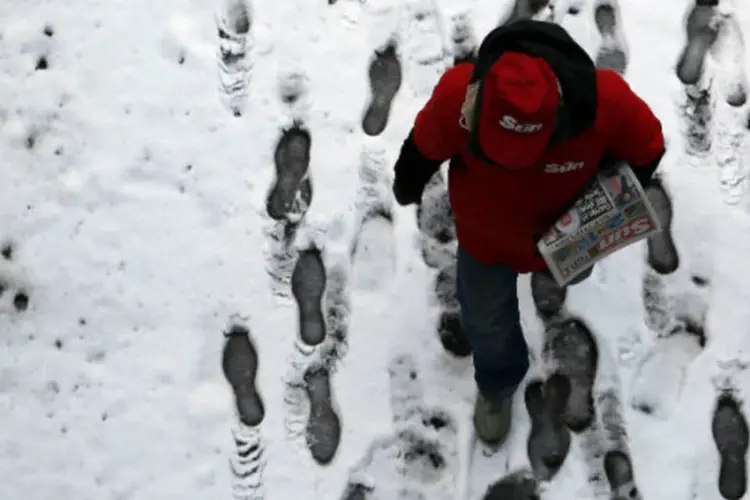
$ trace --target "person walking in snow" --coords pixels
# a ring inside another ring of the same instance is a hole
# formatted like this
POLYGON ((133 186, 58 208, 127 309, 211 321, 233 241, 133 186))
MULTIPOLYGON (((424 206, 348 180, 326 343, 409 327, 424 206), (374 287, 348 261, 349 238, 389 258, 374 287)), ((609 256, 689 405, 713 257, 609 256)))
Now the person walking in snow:
POLYGON ((394 197, 401 206, 419 203, 426 184, 444 161, 450 160, 448 186, 458 240, 456 284, 463 332, 472 350, 478 394, 474 410, 474 423, 478 438, 490 446, 501 446, 509 433, 512 397, 529 368, 528 349, 521 330, 516 281, 520 273, 549 272, 535 245, 537 241, 573 203, 601 169, 619 162, 628 162, 642 186, 649 182, 666 150, 661 124, 649 107, 614 70, 597 69, 585 50, 559 25, 524 19, 492 30, 481 43, 475 63, 461 63, 444 73, 418 115, 395 164, 394 197))

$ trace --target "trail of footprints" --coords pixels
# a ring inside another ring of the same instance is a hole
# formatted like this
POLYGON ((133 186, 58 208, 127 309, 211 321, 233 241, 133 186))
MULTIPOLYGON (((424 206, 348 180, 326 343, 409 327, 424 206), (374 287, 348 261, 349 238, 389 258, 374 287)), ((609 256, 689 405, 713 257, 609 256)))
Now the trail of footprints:
POLYGON ((296 108, 299 101, 305 99, 307 91, 305 75, 293 74, 283 76, 279 83, 279 96, 287 111, 293 117, 291 126, 282 131, 274 152, 274 178, 266 196, 266 213, 270 221, 266 228, 266 250, 267 270, 271 280, 272 293, 281 298, 288 298, 291 290, 290 281, 297 253, 294 242, 313 199, 312 175, 309 168, 312 136, 296 108))
POLYGON ((355 223, 355 230, 349 252, 352 265, 352 286, 359 291, 377 291, 384 288, 395 273, 395 242, 393 236, 394 217, 389 168, 386 158, 386 149, 376 142, 364 145, 361 152, 358 173, 358 187, 354 203, 355 223))
POLYGON ((696 0, 689 10, 685 24, 686 43, 679 56, 675 69, 677 75, 683 85, 684 96, 680 108, 688 141, 686 151, 689 161, 695 165, 715 167, 724 201, 729 204, 736 204, 746 199, 748 188, 748 176, 746 160, 749 145, 746 119, 741 110, 747 101, 748 81, 745 54, 744 34, 731 4, 725 0, 696 0))
MULTIPOLYGON (((661 221, 664 231, 647 240, 646 270, 643 281, 643 296, 646 326, 657 335, 655 347, 643 357, 637 371, 632 389, 631 406, 638 411, 660 417, 668 417, 680 396, 684 379, 692 361, 700 354, 709 340, 705 325, 709 304, 708 296, 711 284, 710 276, 695 272, 690 272, 688 289, 678 294, 670 291, 670 282, 681 268, 681 260, 672 233, 672 199, 662 180, 658 178, 646 191, 661 221)), ((718 476, 712 479, 720 495, 727 500, 738 500, 745 495, 747 488, 748 425, 737 390, 732 384, 738 373, 747 369, 747 365, 738 359, 731 359, 723 366, 719 365, 716 400, 712 418, 711 432, 719 457, 718 476)))
POLYGON ((637 368, 632 388, 631 406, 640 411, 657 416, 666 417, 679 396, 686 370, 690 363, 700 352, 706 344, 705 320, 708 307, 706 295, 710 284, 709 276, 693 274, 688 285, 688 291, 677 294, 670 291, 672 278, 680 268, 681 260, 672 233, 672 222, 673 214, 671 197, 662 179, 658 177, 647 189, 646 194, 652 204, 663 227, 663 231, 647 240, 646 268, 643 280, 643 299, 646 327, 656 334, 656 346, 644 356, 637 368))
POLYGON ((331 377, 346 351, 349 310, 347 270, 339 265, 328 276, 321 251, 313 247, 301 251, 293 272, 292 287, 299 314, 299 332, 295 347, 295 354, 285 381, 286 386, 287 424, 288 435, 292 440, 304 435, 305 444, 312 458, 320 465, 327 465, 332 461, 340 443, 342 420, 331 387, 331 377))
POLYGON ((438 307, 437 333, 442 346, 449 352, 458 357, 465 357, 471 354, 470 347, 462 331, 460 321, 460 308, 455 294, 456 280, 456 254, 457 244, 453 216, 448 197, 446 184, 442 177, 441 172, 437 172, 429 182, 425 190, 421 201, 416 210, 419 243, 423 259, 426 265, 437 270, 434 281, 434 291, 438 307))
POLYGON ((334 459, 341 437, 341 416, 331 390, 331 377, 346 352, 348 327, 350 289, 353 283, 375 288, 381 285, 378 280, 393 274, 393 269, 369 271, 372 259, 377 256, 388 265, 388 250, 379 245, 389 245, 393 219, 382 154, 372 149, 365 149, 362 154, 360 168, 360 183, 355 202, 357 225, 348 260, 334 264, 328 270, 325 263, 325 250, 314 245, 298 250, 290 280, 291 292, 298 311, 299 333, 286 379, 287 431, 292 440, 304 434, 306 446, 314 460, 321 465, 327 465, 334 459))
POLYGON ((547 378, 531 381, 525 389, 525 403, 533 426, 528 441, 529 458, 534 474, 539 480, 550 481, 567 459, 572 433, 579 436, 585 453, 584 461, 589 473, 589 481, 597 498, 639 498, 632 468, 626 430, 622 417, 621 401, 616 388, 609 387, 596 391, 597 381, 600 376, 599 350, 594 334, 582 319, 571 316, 565 311, 566 288, 558 286, 550 276, 544 273, 534 273, 531 278, 531 293, 538 315, 545 327, 545 340, 542 356, 547 378), (623 489, 629 491, 626 496, 618 496, 623 489))
MULTIPOLYGON (((349 261, 326 269, 323 249, 314 244, 302 249, 293 245, 314 196, 309 168, 312 135, 299 115, 282 133, 274 156, 275 178, 267 194, 269 269, 277 295, 291 297, 297 306, 299 330, 286 382, 287 422, 290 438, 302 437, 311 457, 320 465, 331 464, 340 443, 342 416, 331 390, 331 377, 347 350, 350 289, 353 281, 366 289, 378 289, 383 272, 357 278, 357 260, 376 260, 393 224, 392 202, 383 187, 388 185, 383 148, 370 145, 363 149, 359 167, 360 183, 355 209, 357 220, 349 261)), ((567 289, 558 287, 548 276, 534 274, 531 289, 537 312, 546 328, 543 360, 550 371, 544 378, 530 381, 524 390, 524 400, 532 425, 526 446, 532 471, 515 471, 490 486, 483 499, 538 498, 538 481, 550 481, 565 463, 573 436, 581 437, 594 491, 611 499, 640 498, 630 457, 619 395, 612 387, 595 394, 599 360, 595 337, 583 320, 569 316, 564 307, 567 289)), ((456 467, 456 422, 443 410, 425 408, 416 364, 410 356, 394 357, 389 370, 394 433, 374 441, 361 461, 353 467, 341 499, 392 498, 418 500, 439 496, 450 488, 429 489, 452 477, 451 470, 456 467)), ((704 71, 706 55, 725 61, 720 79, 725 102, 735 108, 746 101, 747 86, 737 62, 743 50, 740 28, 731 13, 718 19, 716 5, 698 0, 687 19, 687 43, 675 70, 684 84, 685 99, 682 108, 687 130, 688 152, 697 157, 715 149, 714 121, 715 107, 712 86, 715 78, 704 71)), ((438 35, 439 12, 433 2, 412 5, 404 36, 394 36, 374 51, 367 70, 371 90, 362 115, 362 133, 374 137, 382 134, 389 122, 393 101, 403 84, 402 58, 425 69, 412 84, 417 92, 430 88, 445 68, 447 53, 442 43, 422 43, 422 53, 416 53, 412 42, 438 35)), ((455 230, 442 172, 438 172, 428 185, 417 211, 419 245, 426 265, 436 270, 434 291, 438 305, 437 334, 445 349, 460 358, 471 354, 461 331, 455 291, 455 230)), ((237 448, 233 463, 237 498, 261 498, 264 449, 259 430, 265 411, 254 383, 258 359, 248 329, 235 325, 227 335, 222 368, 235 394, 240 425, 234 434, 237 448)), ((664 234, 649 239, 644 294, 647 324, 658 331, 663 343, 686 336, 701 349, 705 343, 705 303, 693 301, 684 312, 674 306, 682 299, 669 296, 663 280, 679 268, 679 257, 671 233, 671 199, 660 179, 647 191, 666 227, 664 234)), ((228 2, 225 15, 218 20, 222 90, 228 107, 240 117, 251 71, 250 6, 237 0, 228 2)), ((740 498, 746 490, 745 463, 748 445, 748 426, 733 392, 721 391, 718 399, 711 429, 721 458, 718 486, 723 498, 740 498)), ((594 0, 593 21, 602 38, 596 56, 596 64, 625 74, 628 63, 628 49, 616 0, 594 0)), ((580 13, 579 2, 557 3, 518 0, 502 23, 530 17, 559 21, 562 15, 580 13)), ((477 38, 465 12, 451 18, 452 64, 475 60, 477 38)), ((279 82, 279 97, 292 113, 306 92, 305 75, 292 75, 279 82)), ((648 413, 656 411, 655 396, 631 400, 631 406, 648 413)), ((653 352, 640 367, 644 381, 650 365, 662 364, 653 352)), ((707 277, 692 276, 695 289, 702 290, 711 284, 707 277)), ((741 147, 740 135, 729 129, 730 144, 741 147)), ((750 128, 750 119, 742 117, 743 134, 750 128)))

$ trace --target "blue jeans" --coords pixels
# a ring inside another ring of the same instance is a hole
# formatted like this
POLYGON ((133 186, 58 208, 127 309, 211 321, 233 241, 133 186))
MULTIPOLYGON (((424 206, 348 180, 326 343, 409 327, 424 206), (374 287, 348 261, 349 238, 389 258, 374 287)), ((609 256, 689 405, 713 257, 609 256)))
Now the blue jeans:
MULTIPOLYGON (((474 259, 459 246, 457 260, 457 297, 460 304, 462 329, 472 350, 476 384, 482 395, 491 400, 499 401, 512 395, 524 377, 529 367, 529 353, 521 328, 517 289, 518 273, 508 265, 486 265, 474 259)), ((590 272, 577 279, 576 284, 589 276, 590 272)))

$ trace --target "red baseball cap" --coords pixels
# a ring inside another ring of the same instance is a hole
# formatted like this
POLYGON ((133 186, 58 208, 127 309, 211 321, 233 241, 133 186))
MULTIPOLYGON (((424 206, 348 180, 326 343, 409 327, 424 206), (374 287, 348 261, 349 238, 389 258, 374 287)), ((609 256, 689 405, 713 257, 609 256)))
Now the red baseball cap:
POLYGON ((491 66, 484 80, 478 126, 478 142, 487 157, 500 165, 512 168, 522 168, 534 166, 545 151, 556 125, 560 94, 557 78, 548 63, 540 58, 516 52, 506 52, 491 66))

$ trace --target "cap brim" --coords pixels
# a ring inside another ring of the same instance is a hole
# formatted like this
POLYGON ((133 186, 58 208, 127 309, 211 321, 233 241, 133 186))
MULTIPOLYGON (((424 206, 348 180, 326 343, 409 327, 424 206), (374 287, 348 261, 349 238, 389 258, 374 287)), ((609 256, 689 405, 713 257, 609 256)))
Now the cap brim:
POLYGON ((480 127, 478 137, 481 147, 487 157, 496 163, 502 166, 519 169, 535 166, 543 155, 552 134, 551 130, 545 130, 531 134, 522 134, 511 132, 499 127, 480 127))

